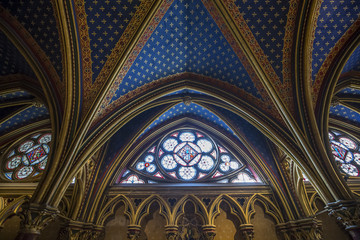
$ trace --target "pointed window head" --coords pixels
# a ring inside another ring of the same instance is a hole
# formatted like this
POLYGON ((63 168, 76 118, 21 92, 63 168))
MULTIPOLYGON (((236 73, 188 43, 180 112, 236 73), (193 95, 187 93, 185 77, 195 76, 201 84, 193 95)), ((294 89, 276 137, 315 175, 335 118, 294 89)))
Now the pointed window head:
POLYGON ((134 163, 130 164, 126 171, 122 174, 120 183, 135 183, 128 180, 131 175, 133 180, 135 175, 140 181, 136 181, 136 183, 143 183, 196 182, 224 182, 228 183, 243 182, 244 178, 248 182, 257 182, 255 177, 242 161, 222 145, 221 145, 207 134, 201 131, 193 129, 179 129, 168 134, 148 148, 134 163), (239 177, 243 175, 247 177, 239 177))

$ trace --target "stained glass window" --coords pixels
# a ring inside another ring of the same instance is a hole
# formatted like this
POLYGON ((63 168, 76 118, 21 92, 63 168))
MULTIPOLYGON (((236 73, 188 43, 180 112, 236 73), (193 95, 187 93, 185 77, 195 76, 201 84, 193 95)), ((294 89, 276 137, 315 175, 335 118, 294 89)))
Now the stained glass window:
POLYGON ((29 138, 23 141, 12 149, 5 155, 5 159, 4 163, 2 167, 3 173, 6 179, 11 180, 22 180, 37 176, 45 170, 46 165, 48 157, 50 150, 49 144, 51 140, 51 133, 34 134, 29 138))
POLYGON ((335 160, 339 167, 340 171, 350 176, 354 177, 359 176, 360 158, 360 151, 359 144, 356 140, 349 136, 345 134, 338 131, 333 131, 333 130, 329 132, 329 137, 331 150, 335 160))
POLYGON ((172 132, 147 149, 142 155, 123 172, 119 181, 121 183, 150 183, 173 182, 206 182, 227 183, 250 182, 259 182, 243 161, 241 160, 225 147, 201 131, 189 129, 183 129, 172 132))

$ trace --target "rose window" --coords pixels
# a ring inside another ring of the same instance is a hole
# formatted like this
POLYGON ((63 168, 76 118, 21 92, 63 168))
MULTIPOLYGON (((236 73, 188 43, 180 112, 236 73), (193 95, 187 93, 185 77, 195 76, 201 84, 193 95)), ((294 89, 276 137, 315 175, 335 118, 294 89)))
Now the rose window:
POLYGON ((44 134, 37 134, 32 136, 28 139, 22 142, 14 148, 6 155, 6 159, 3 166, 3 175, 9 180, 21 180, 26 179, 37 176, 45 170, 46 164, 48 159, 48 155, 50 151, 49 144, 51 140, 51 133, 46 133, 44 134))
POLYGON ((248 182, 258 182, 252 173, 243 162, 238 159, 226 148, 218 143, 206 134, 197 130, 184 129, 172 132, 157 142, 141 155, 141 157, 129 166, 122 174, 120 180, 121 183, 144 183, 173 182, 202 182, 206 181, 230 183, 240 182, 239 177, 241 172, 245 171, 248 178, 244 179, 248 182), (137 181, 129 181, 132 179, 137 181))

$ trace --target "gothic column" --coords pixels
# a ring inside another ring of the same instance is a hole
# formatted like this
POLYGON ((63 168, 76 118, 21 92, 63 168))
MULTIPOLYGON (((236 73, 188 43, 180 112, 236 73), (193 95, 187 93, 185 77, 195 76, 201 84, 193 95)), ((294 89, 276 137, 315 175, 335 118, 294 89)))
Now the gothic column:
POLYGON ((322 225, 321 221, 314 218, 305 218, 307 219, 302 219, 279 224, 275 227, 277 227, 277 231, 280 236, 280 239, 287 240, 318 240, 322 239, 322 231, 321 229, 322 225))
POLYGON ((254 228, 252 224, 241 224, 240 227, 240 231, 242 238, 240 239, 249 240, 253 240, 254 238, 254 228))
POLYGON ((213 240, 216 234, 216 226, 212 225, 203 225, 202 227, 202 231, 204 236, 206 240, 213 240))
POLYGON ((165 225, 166 239, 169 240, 176 240, 179 234, 178 230, 178 226, 174 225, 167 225, 166 227, 165 225))
POLYGON ((49 206, 40 205, 31 203, 32 204, 23 204, 23 209, 19 214, 21 219, 20 228, 19 232, 15 240, 37 240, 41 232, 49 223, 55 219, 58 213, 58 210, 49 206))
POLYGON ((328 211, 329 215, 335 217, 344 227, 346 231, 348 231, 352 238, 352 239, 356 240, 360 240, 360 204, 358 201, 354 200, 341 200, 336 202, 330 203, 325 207, 328 211))
POLYGON ((139 225, 128 225, 127 236, 129 240, 138 240, 141 233, 141 226, 139 225))

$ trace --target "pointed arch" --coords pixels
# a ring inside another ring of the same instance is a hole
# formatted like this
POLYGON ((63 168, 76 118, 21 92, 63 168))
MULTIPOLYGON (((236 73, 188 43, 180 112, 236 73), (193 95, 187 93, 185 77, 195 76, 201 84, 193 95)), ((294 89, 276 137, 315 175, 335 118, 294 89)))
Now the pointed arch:
POLYGON ((140 225, 143 218, 149 215, 150 213, 150 208, 154 203, 158 203, 160 209, 159 210, 160 215, 164 217, 166 221, 167 225, 172 225, 171 210, 171 209, 169 205, 163 198, 158 195, 151 195, 143 201, 137 209, 135 215, 133 224, 136 225, 140 225))
POLYGON ((246 216, 241 206, 235 199, 230 196, 226 194, 223 194, 219 196, 213 201, 209 210, 210 220, 210 225, 215 225, 215 221, 216 217, 220 214, 220 207, 221 203, 225 203, 229 206, 231 211, 230 213, 236 217, 238 219, 241 224, 246 224, 246 216))
POLYGON ((192 194, 183 197, 177 202, 173 209, 174 225, 178 225, 180 219, 185 213, 185 205, 189 202, 193 204, 195 208, 195 214, 201 218, 203 222, 203 225, 209 225, 210 223, 210 217, 207 209, 204 203, 196 196, 192 194))
POLYGON ((264 207, 265 211, 265 213, 272 217, 275 221, 277 225, 278 224, 284 222, 284 219, 282 215, 280 210, 276 207, 274 203, 273 203, 266 197, 261 194, 254 194, 249 200, 246 207, 246 219, 249 224, 250 222, 252 217, 255 213, 255 203, 258 202, 264 207))
POLYGON ((107 203, 105 205, 100 211, 97 218, 96 225, 104 226, 110 217, 113 216, 120 203, 124 203, 125 209, 124 213, 129 219, 131 224, 134 221, 135 217, 135 209, 132 203, 129 198, 124 195, 121 194, 112 199, 107 203))
POLYGON ((30 197, 28 196, 22 196, 16 199, 3 209, 0 212, 0 227, 3 226, 4 222, 9 218, 12 216, 17 214, 21 209, 23 204, 28 203, 30 199, 30 197))

